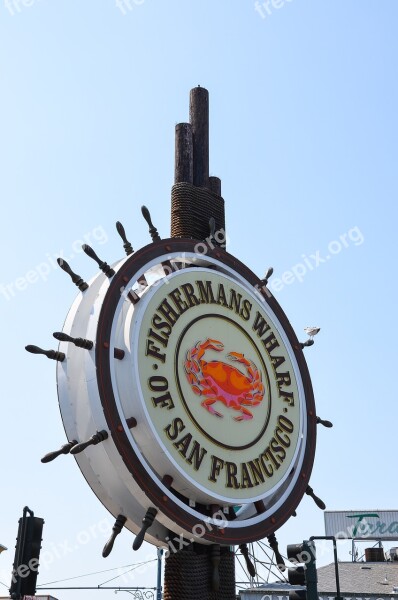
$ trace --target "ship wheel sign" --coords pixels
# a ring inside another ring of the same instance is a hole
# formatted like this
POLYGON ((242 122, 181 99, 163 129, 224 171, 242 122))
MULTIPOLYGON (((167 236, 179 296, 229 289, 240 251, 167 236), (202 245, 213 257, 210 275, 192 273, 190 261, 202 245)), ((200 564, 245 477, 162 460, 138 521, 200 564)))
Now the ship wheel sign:
POLYGON ((124 525, 137 535, 133 548, 138 548, 144 539, 157 546, 167 546, 172 532, 188 541, 203 544, 239 545, 272 535, 293 514, 304 493, 314 494, 308 484, 314 460, 317 422, 312 387, 302 347, 287 318, 265 284, 241 262, 209 238, 206 243, 184 238, 160 239, 146 208, 142 211, 150 227, 153 242, 134 253, 121 224, 117 224, 127 256, 111 266, 100 260, 88 245, 82 249, 98 263, 100 270, 88 285, 60 259, 60 266, 70 274, 80 291, 67 316, 63 331, 53 334, 60 342, 58 351, 44 351, 28 345, 28 350, 56 359, 59 402, 68 443, 43 458, 43 463, 68 452, 74 455, 85 478, 104 506, 116 517, 113 536, 103 552, 109 555, 114 539, 124 525))

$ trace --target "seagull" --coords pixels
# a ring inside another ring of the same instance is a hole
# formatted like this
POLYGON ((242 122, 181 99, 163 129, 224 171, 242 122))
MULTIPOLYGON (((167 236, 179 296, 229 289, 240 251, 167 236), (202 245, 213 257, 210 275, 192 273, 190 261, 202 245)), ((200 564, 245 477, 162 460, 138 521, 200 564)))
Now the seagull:
POLYGON ((320 331, 320 328, 318 327, 308 327, 304 328, 304 330, 308 335, 311 339, 320 331))

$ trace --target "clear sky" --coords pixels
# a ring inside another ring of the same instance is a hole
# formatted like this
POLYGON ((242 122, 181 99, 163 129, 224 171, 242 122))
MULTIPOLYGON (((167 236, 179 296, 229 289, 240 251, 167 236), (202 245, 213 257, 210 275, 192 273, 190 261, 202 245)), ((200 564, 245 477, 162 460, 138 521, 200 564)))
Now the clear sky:
MULTIPOLYGON (((136 249, 150 241, 139 207, 147 204, 162 235, 169 236, 169 204, 173 173, 175 123, 188 120, 188 91, 199 83, 210 91, 210 173, 222 177, 230 250, 261 277, 270 265, 276 270, 271 288, 303 341, 305 325, 321 326, 314 347, 306 349, 319 415, 334 422, 334 429, 318 428, 318 446, 311 484, 330 509, 398 509, 395 455, 397 432, 396 350, 397 126, 397 0, 276 0, 255 5, 253 0, 132 0, 115 4, 115 0, 0 0, 0 189, 2 205, 0 299, 2 343, 0 542, 10 549, 0 556, 0 579, 8 588, 18 520, 26 504, 45 520, 43 547, 46 559, 39 573, 40 584, 148 560, 155 552, 148 544, 135 554, 131 549, 133 535, 124 530, 108 560, 102 559, 101 550, 113 520, 89 488, 71 455, 42 466, 40 456, 66 442, 57 402, 54 362, 24 352, 26 343, 55 348, 52 332, 60 329, 76 291, 68 277, 53 265, 62 251, 75 270, 90 279, 96 265, 80 251, 80 240, 89 242, 108 263, 122 257, 123 249, 113 224, 121 219, 136 249)), ((298 508, 298 514, 277 533, 283 554, 287 545, 324 532, 323 514, 307 496, 298 508)), ((114 580, 118 584, 156 585, 153 562, 132 580, 114 580)), ((115 576, 117 570, 64 584, 97 585, 115 576)), ((113 591, 89 592, 83 598, 114 599, 113 591)), ((60 600, 83 597, 79 592, 53 592, 60 600)), ((329 563, 332 555, 324 555, 319 564, 329 563)))

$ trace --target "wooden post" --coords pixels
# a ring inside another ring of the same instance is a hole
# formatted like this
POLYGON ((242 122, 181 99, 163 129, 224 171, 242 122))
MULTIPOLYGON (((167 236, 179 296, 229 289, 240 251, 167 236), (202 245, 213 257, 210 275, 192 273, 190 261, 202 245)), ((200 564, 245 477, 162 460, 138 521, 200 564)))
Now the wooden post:
POLYGON ((221 195, 221 180, 214 176, 209 177, 209 94, 205 88, 197 87, 190 91, 190 123, 178 123, 175 132, 175 166, 174 183, 171 194, 171 237, 183 237, 201 240, 206 240, 210 232, 209 223, 210 219, 214 219, 215 231, 221 231, 225 237, 225 220, 224 201, 221 195))
POLYGON ((190 122, 192 126, 193 140, 193 185, 200 187, 209 187, 209 100, 208 91, 204 88, 198 86, 190 91, 190 122))
POLYGON ((193 140, 192 125, 189 123, 180 123, 176 125, 175 132, 175 174, 174 181, 175 183, 186 182, 193 184, 193 140))
MULTIPOLYGON (((175 132, 175 181, 172 190, 171 229, 171 237, 184 237, 205 240, 210 234, 210 219, 214 219, 214 227, 225 232, 224 202, 221 196, 221 180, 216 176, 209 177, 209 96, 206 88, 196 87, 190 91, 190 123, 178 123, 175 132)), ((233 551, 228 547, 192 543, 181 549, 171 548, 165 561, 164 592, 163 600, 235 600, 235 568, 233 551)), ((211 515, 218 511, 221 507, 213 505, 211 515)), ((172 480, 171 476, 167 476, 170 486, 172 480)))
POLYGON ((217 195, 221 196, 221 179, 215 176, 210 176, 209 179, 209 187, 212 192, 217 194, 217 195))

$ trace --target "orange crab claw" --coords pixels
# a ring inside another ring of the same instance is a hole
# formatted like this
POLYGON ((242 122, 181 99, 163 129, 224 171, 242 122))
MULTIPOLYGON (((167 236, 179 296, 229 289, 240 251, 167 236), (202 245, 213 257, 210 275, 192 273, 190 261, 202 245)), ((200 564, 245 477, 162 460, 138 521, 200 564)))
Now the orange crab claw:
POLYGON ((236 352, 230 352, 227 356, 233 361, 237 361, 248 367, 252 365, 252 362, 245 358, 244 354, 236 352))
POLYGON ((218 351, 222 351, 224 348, 224 344, 220 341, 209 338, 200 346, 203 348, 209 348, 218 351))
POLYGON ((240 409, 242 414, 234 418, 235 421, 249 420, 253 418, 253 416, 251 412, 247 409, 242 406, 240 406, 240 409))
POLYGON ((232 351, 233 352, 228 353, 228 355, 226 355, 232 359, 230 360, 242 360, 240 359, 244 358, 244 354, 232 351))

